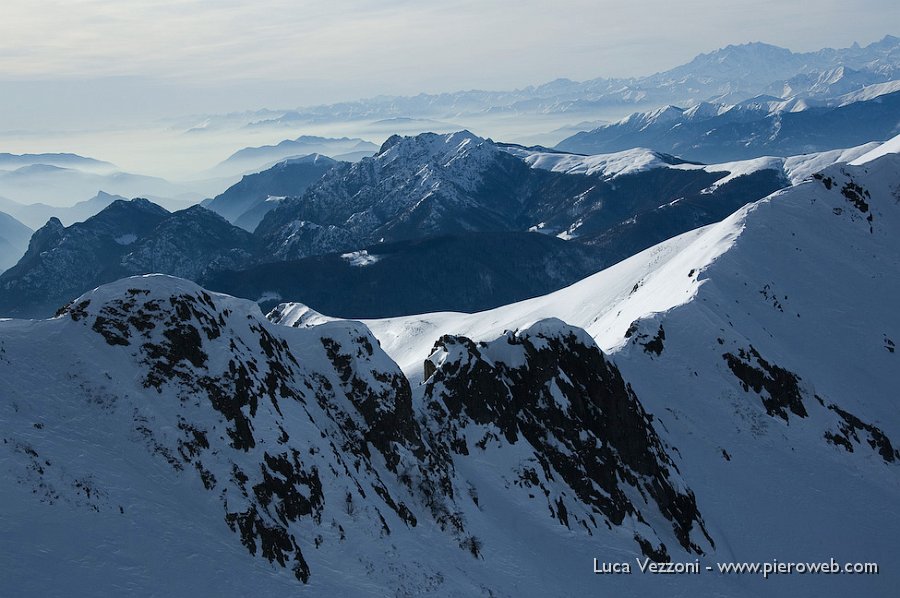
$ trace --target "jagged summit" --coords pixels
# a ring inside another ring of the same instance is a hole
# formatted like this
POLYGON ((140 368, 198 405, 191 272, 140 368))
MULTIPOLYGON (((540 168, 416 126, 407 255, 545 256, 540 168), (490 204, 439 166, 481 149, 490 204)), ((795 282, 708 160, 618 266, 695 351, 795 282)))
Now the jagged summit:
POLYGON ((475 135, 467 130, 461 130, 456 132, 444 134, 430 133, 423 133, 413 136, 392 135, 384 142, 376 155, 380 156, 392 148, 400 144, 413 145, 420 147, 426 146, 434 152, 443 154, 456 152, 470 143, 480 143, 486 140, 475 135))
MULTIPOLYGON (((672 171, 646 175, 650 182, 645 184, 635 178, 659 166, 680 164, 685 161, 665 153, 634 150, 614 156, 585 157, 502 144, 463 131, 442 135, 429 133, 411 137, 392 137, 377 156, 334 168, 307 189, 303 196, 284 200, 264 218, 255 232, 275 259, 295 259, 323 253, 353 251, 376 244, 430 236, 478 232, 537 231, 567 239, 589 239, 636 215, 708 188, 716 175, 672 171), (678 194, 663 200, 653 187, 678 188, 678 194), (597 179, 634 175, 628 183, 610 184, 597 179), (671 182, 661 183, 658 178, 671 178, 671 182)), ((752 200, 782 185, 781 179, 743 180, 752 189, 745 201, 752 200)), ((731 201, 717 204, 723 211, 719 218, 733 210, 731 201)), ((693 227, 708 217, 691 215, 693 227)), ((654 237, 652 232, 643 238, 658 240, 671 236, 654 237)), ((677 227, 678 218, 666 219, 677 227)))

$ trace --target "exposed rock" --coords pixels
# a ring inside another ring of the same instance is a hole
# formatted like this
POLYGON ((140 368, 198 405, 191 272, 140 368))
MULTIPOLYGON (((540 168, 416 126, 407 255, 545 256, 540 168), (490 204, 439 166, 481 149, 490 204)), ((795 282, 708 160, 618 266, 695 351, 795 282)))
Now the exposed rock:
MULTIPOLYGON (((431 356, 434 371, 426 381, 425 400, 434 434, 457 455, 490 450, 489 445, 522 443, 531 450, 541 471, 526 467, 521 474, 522 485, 540 488, 562 526, 595 529, 601 524, 592 513, 602 516, 610 525, 622 525, 627 518, 636 523, 645 521, 641 510, 655 507, 671 522, 673 535, 685 550, 701 554, 713 545, 705 529, 693 494, 674 481, 679 475, 638 399, 618 371, 585 332, 555 320, 543 320, 527 330, 487 343, 476 343, 465 337, 445 336, 438 341, 431 356), (482 442, 470 445, 464 432, 477 425, 487 431, 482 442), (650 499, 650 506, 634 503, 629 497, 634 490, 650 499)), ((644 554, 655 559, 667 559, 669 554, 663 542, 656 545, 638 535, 636 540, 644 554)))
POLYGON ((751 390, 758 395, 770 416, 777 416, 788 422, 788 411, 799 417, 807 417, 807 411, 803 403, 801 391, 799 385, 800 379, 793 373, 767 361, 751 346, 747 350, 739 348, 738 355, 727 353, 722 355, 731 370, 740 381, 745 393, 751 390))

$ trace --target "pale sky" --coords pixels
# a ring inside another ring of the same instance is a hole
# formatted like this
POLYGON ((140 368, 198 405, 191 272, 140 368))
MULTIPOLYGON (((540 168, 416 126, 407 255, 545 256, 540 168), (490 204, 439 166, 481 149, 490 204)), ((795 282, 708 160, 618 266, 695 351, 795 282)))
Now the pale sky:
POLYGON ((385 94, 410 94, 475 88, 504 90, 564 77, 580 80, 598 77, 644 75, 672 67, 731 43, 762 41, 801 51, 869 43, 889 34, 900 34, 900 3, 895 0, 762 0, 734 2, 727 0, 444 0, 384 0, 377 2, 358 0, 2 0, 0 11, 0 129, 30 128, 40 123, 50 126, 92 126, 97 119, 171 116, 182 113, 293 107, 385 94))

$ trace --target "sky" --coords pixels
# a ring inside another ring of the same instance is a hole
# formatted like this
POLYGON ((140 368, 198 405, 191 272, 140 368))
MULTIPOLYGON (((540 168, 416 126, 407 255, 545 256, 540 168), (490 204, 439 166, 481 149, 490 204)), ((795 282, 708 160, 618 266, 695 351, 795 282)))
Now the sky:
POLYGON ((870 43, 893 31, 887 28, 900 24, 897 0, 759 0, 741 3, 728 0, 630 0, 447 0, 438 2, 419 0, 253 0, 3 0, 0 12, 0 130, 9 131, 67 127, 73 129, 186 114, 304 106, 383 94, 410 94, 471 89, 509 89, 565 77, 578 80, 600 77, 645 75, 664 70, 731 43, 762 41, 801 51, 870 43))

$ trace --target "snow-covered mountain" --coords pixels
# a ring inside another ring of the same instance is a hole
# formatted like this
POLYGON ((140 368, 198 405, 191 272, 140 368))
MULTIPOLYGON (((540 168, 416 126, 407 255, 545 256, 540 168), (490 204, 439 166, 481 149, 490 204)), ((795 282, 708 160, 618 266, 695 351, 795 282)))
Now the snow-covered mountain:
MULTIPOLYGON (((728 46, 713 52, 700 55, 687 64, 649 78, 644 82, 652 87, 666 87, 684 85, 705 90, 708 98, 719 95, 733 98, 740 95, 748 97, 765 92, 765 88, 774 89, 790 86, 793 95, 806 96, 823 95, 823 86, 843 79, 847 87, 841 93, 873 83, 887 80, 897 73, 900 59, 900 39, 892 36, 887 37, 864 48, 857 45, 842 49, 825 49, 815 52, 797 53, 765 43, 752 43, 728 46), (858 78, 852 82, 850 70, 858 78)), ((835 95, 831 89, 829 95, 835 95)))
POLYGON ((860 96, 860 101, 851 102, 836 100, 837 106, 810 106, 798 111, 796 103, 786 103, 778 98, 759 98, 731 106, 703 104, 687 109, 672 106, 646 113, 636 113, 620 121, 571 136, 556 145, 559 150, 589 154, 615 152, 641 147, 678 155, 685 159, 712 162, 749 159, 765 155, 786 156, 856 146, 873 140, 884 141, 900 132, 900 92, 883 86, 879 91, 890 91, 876 97, 860 96))
POLYGON ((475 310, 492 307, 555 290, 670 237, 719 220, 745 204, 798 181, 831 163, 853 159, 871 146, 786 158, 772 158, 705 166, 643 149, 609 155, 583 156, 491 142, 464 131, 456 134, 393 138, 376 157, 353 164, 333 164, 325 158, 307 158, 250 177, 213 202, 233 215, 246 205, 257 205, 244 215, 275 205, 252 236, 200 208, 178 212, 163 227, 160 208, 146 218, 147 231, 136 233, 129 218, 108 217, 114 212, 128 212, 127 202, 112 203, 116 209, 65 230, 59 220, 52 221, 36 233, 37 249, 0 279, 0 315, 47 316, 84 291, 127 274, 163 273, 183 276, 250 299, 306 300, 319 308, 354 317, 401 314, 433 309, 475 310), (358 269, 341 256, 362 254, 389 257, 375 267, 358 269), (570 247, 534 238, 529 230, 575 243, 570 247), (347 295, 351 290, 366 295, 377 288, 384 294, 359 301, 347 295), (276 195, 304 187, 324 169, 301 196, 283 198, 276 195), (478 272, 478 283, 458 288, 465 275, 478 272), (497 247, 502 232, 510 245, 497 247), (516 263, 516 272, 507 272, 509 263, 516 263), (335 292, 336 280, 345 285, 335 292))
POLYGON ((12 216, 4 212, 0 212, 0 273, 13 266, 20 259, 27 249, 29 240, 33 232, 32 230, 12 216))
MULTIPOLYGON (((478 364, 487 376, 522 363, 515 335, 550 316, 585 329, 610 357, 648 411, 662 438, 677 447, 677 467, 694 493, 715 548, 713 561, 779 562, 829 560, 884 563, 900 527, 894 505, 900 496, 900 424, 895 403, 900 320, 891 300, 900 285, 900 247, 894 233, 900 225, 900 137, 847 165, 834 165, 809 180, 743 208, 724 221, 677 237, 552 295, 476 314, 432 314, 365 322, 387 353, 399 363, 425 398, 442 382, 442 368, 470 377, 478 364), (493 340, 504 335, 509 339, 502 351, 493 340)), ((877 576, 703 576, 703 591, 733 596, 794 595, 798 592, 887 594, 899 579, 883 568, 877 576)), ((302 306, 284 305, 269 316, 279 323, 313 328, 327 319, 302 306)), ((656 585, 651 593, 691 592, 693 580, 686 576, 656 585)), ((640 575, 616 593, 647 595, 640 575)), ((489 444, 478 454, 483 462, 493 462, 489 444)), ((548 555, 546 571, 559 572, 548 555)))
POLYGON ((301 305, 282 305, 265 319, 254 304, 205 291, 192 283, 163 276, 132 277, 89 292, 48 321, 0 320, 0 464, 9 483, 0 486, 0 545, 8 585, 24 596, 95 592, 244 594, 307 591, 316 595, 581 596, 602 590, 625 596, 667 595, 794 596, 801 592, 888 596, 900 579, 888 562, 900 525, 896 504, 900 496, 900 422, 895 403, 900 318, 893 306, 900 269, 900 138, 737 211, 724 221, 681 235, 557 293, 477 314, 442 313, 364 322, 330 321, 301 305), (716 574, 721 562, 829 562, 879 562, 879 575, 716 574), (698 574, 641 575, 637 563, 644 559, 698 564, 698 574), (593 560, 631 564, 632 574, 595 576, 593 560))
MULTIPOLYGON (((446 135, 427 134, 389 139, 376 156, 331 170, 300 197, 286 199, 263 219, 256 232, 271 255, 280 260, 295 259, 323 253, 353 251, 375 244, 434 235, 492 231, 520 231, 533 230, 585 241, 649 209, 654 209, 679 199, 703 195, 702 201, 714 204, 727 185, 715 189, 712 184, 728 175, 724 172, 714 173, 698 169, 652 168, 682 161, 658 155, 636 164, 632 155, 592 159, 595 167, 575 168, 544 167, 550 160, 561 160, 562 156, 547 157, 547 152, 500 144, 463 131, 446 135), (610 174, 621 174, 614 182, 607 180, 610 174)), ((717 217, 680 228, 675 234, 720 219, 738 207, 787 184, 777 172, 734 179, 726 191, 731 196, 717 217)), ((641 249, 667 237, 650 239, 641 249)), ((570 162, 585 162, 585 157, 573 157, 570 162)))
POLYGON ((323 174, 339 163, 335 160, 320 154, 312 154, 302 157, 285 160, 261 172, 243 176, 240 181, 216 197, 205 201, 201 205, 219 214, 234 224, 252 232, 266 214, 277 206, 279 201, 285 197, 301 195, 310 185, 321 178, 323 174))
POLYGON ((635 110, 652 110, 665 105, 691 106, 703 102, 722 102, 733 104, 764 94, 780 95, 786 91, 799 98, 819 98, 836 93, 843 94, 861 87, 900 78, 900 38, 889 35, 869 45, 800 53, 762 43, 732 45, 698 56, 689 63, 650 76, 626 78, 598 78, 580 82, 560 78, 540 85, 505 91, 472 90, 400 97, 382 96, 347 102, 277 111, 268 110, 242 115, 236 120, 234 115, 207 116, 206 121, 220 126, 282 129, 286 127, 320 126, 326 123, 376 123, 388 119, 450 121, 473 127, 472 121, 491 123, 483 117, 515 119, 524 127, 536 118, 555 117, 556 127, 588 120, 623 116, 635 110))
POLYGON ((506 146, 506 150, 520 157, 533 168, 573 174, 585 174, 607 179, 663 168, 683 170, 702 170, 709 173, 728 173, 714 183, 712 187, 717 187, 741 177, 766 170, 775 171, 792 184, 796 184, 822 169, 836 163, 852 161, 881 146, 881 142, 870 142, 856 147, 817 152, 785 157, 769 156, 752 159, 721 163, 707 164, 687 161, 674 156, 643 148, 639 148, 607 154, 588 155, 576 154, 542 148, 524 148, 520 146, 506 146))
POLYGON ((772 84, 762 93, 779 97, 790 98, 816 99, 821 98, 826 100, 850 93, 856 93, 866 88, 889 83, 898 71, 894 69, 886 71, 856 70, 842 65, 822 72, 804 73, 796 75, 785 81, 772 84))
POLYGON ((252 303, 211 294, 186 281, 156 276, 123 280, 80 297, 51 321, 0 321, 2 404, 0 462, 6 480, 0 493, 5 512, 0 543, 8 582, 22 596, 128 588, 136 593, 235 592, 309 591, 329 595, 437 594, 452 595, 514 595, 551 587, 536 574, 548 552, 574 542, 586 549, 599 537, 630 552, 660 560, 675 554, 702 555, 713 549, 694 496, 679 475, 674 450, 661 440, 635 394, 587 335, 553 320, 481 349, 461 337, 440 340, 447 355, 429 386, 427 403, 414 401, 410 384, 362 323, 338 322, 307 330, 270 324, 252 303), (38 575, 35 567, 49 557, 68 574, 38 575), (488 404, 465 392, 466 378, 484 389, 488 404), (517 364, 484 361, 517 353, 517 364), (509 559, 510 567, 498 568, 498 559, 509 559))
POLYGON ((689 163, 677 157, 638 147, 619 152, 591 155, 575 154, 538 147, 533 148, 511 145, 507 145, 503 148, 510 153, 521 158, 533 168, 569 174, 582 174, 604 178, 609 178, 646 171, 651 169, 689 163))
POLYGON ((874 142, 857 147, 785 157, 766 157, 741 161, 706 165, 680 161, 668 155, 648 150, 636 150, 596 156, 584 156, 554 152, 536 151, 525 158, 534 168, 546 168, 559 171, 588 172, 610 180, 611 184, 637 196, 641 189, 664 190, 671 194, 639 206, 631 216, 609 221, 603 211, 580 220, 562 234, 563 238, 572 237, 601 251, 610 265, 664 240, 700 226, 719 221, 746 203, 750 194, 761 197, 776 189, 801 182, 816 172, 833 164, 851 161, 882 144, 874 142), (661 180, 659 169, 697 171, 708 173, 714 181, 704 188, 672 186, 681 179, 661 180))

